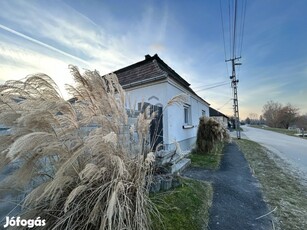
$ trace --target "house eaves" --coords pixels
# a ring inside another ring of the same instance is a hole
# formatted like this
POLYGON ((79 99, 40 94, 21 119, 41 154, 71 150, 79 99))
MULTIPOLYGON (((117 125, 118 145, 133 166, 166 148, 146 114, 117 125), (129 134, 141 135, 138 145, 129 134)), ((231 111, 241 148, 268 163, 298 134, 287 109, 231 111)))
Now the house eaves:
POLYGON ((229 117, 222 113, 216 110, 211 107, 209 107, 209 116, 212 117, 224 117, 228 119, 229 119, 229 117))
POLYGON ((162 79, 171 78, 192 94, 205 103, 209 106, 210 104, 198 95, 190 88, 190 84, 177 73, 170 67, 156 54, 152 56, 148 55, 145 56, 145 60, 136 63, 118 70, 114 71, 117 76, 120 83, 124 89, 127 89, 144 84, 151 83, 162 80, 162 79))

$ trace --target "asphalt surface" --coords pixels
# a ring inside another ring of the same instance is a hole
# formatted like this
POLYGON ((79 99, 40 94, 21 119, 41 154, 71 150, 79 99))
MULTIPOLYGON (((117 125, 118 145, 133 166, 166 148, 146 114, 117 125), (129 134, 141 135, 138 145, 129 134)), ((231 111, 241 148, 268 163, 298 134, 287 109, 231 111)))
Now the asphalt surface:
POLYGON ((303 178, 307 178, 307 138, 305 139, 300 138, 274 132, 256 128, 254 128, 247 126, 242 126, 244 131, 242 134, 251 140, 257 142, 271 151, 277 155, 282 159, 289 165, 290 169, 295 171, 299 173, 303 178))
POLYGON ((216 171, 212 171, 195 168, 188 168, 183 174, 184 176, 200 180, 211 181, 214 189, 213 201, 210 213, 209 230, 267 230, 272 229, 270 214, 257 220, 257 218, 268 213, 269 211, 263 199, 260 189, 260 185, 256 178, 252 174, 248 164, 242 153, 235 144, 232 143, 227 145, 224 151, 224 155, 222 159, 220 169, 216 171))

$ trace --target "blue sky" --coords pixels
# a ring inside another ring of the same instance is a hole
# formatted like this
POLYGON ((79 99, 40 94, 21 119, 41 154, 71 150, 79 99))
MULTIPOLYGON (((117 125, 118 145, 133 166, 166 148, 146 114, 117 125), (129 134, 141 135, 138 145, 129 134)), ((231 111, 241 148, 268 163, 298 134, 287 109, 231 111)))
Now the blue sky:
MULTIPOLYGON (((144 59, 144 54, 157 54, 172 68, 189 82, 194 90, 214 107, 228 115, 232 115, 232 92, 229 79, 230 65, 225 65, 225 60, 220 8, 220 2, 216 0, 201 0, 187 1, 179 0, 107 1, 83 1, 79 0, 47 1, 43 0, 35 1, 0 0, 0 84, 9 79, 20 79, 31 73, 43 72, 53 77, 63 90, 63 83, 71 83, 68 64, 78 65, 80 69, 96 69, 102 74, 108 73, 144 59), (215 88, 199 91, 215 84, 228 81, 230 85, 225 85, 215 88)), ((247 0, 247 6, 242 54, 242 66, 237 70, 239 81, 238 90, 241 119, 252 113, 261 114, 262 106, 270 99, 284 104, 289 102, 300 108, 301 113, 307 113, 307 1, 303 0, 288 1, 284 0, 247 0)), ((221 0, 225 26, 227 22, 228 0, 221 0)), ((226 50, 229 57, 227 33, 226 32, 226 50)))

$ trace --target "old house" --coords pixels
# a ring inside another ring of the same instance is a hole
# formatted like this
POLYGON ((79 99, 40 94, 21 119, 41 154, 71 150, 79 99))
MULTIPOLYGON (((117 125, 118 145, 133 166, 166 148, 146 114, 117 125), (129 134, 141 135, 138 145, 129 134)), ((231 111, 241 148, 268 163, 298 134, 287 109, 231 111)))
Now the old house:
POLYGON ((146 55, 144 60, 118 70, 114 72, 117 76, 122 87, 126 90, 128 98, 132 102, 136 102, 139 110, 142 110, 141 105, 143 100, 147 106, 149 105, 152 111, 157 111, 158 115, 155 121, 155 125, 152 125, 151 134, 152 145, 163 144, 164 149, 170 150, 175 148, 174 141, 178 142, 182 150, 188 150, 195 144, 197 129, 199 121, 199 117, 204 116, 209 116, 209 103, 204 100, 199 96, 190 88, 190 84, 185 80, 162 60, 156 53, 154 56, 146 55), (189 98, 188 102, 180 107, 176 105, 169 107, 163 111, 163 109, 169 100, 175 96, 183 93, 187 94, 189 98))
POLYGON ((224 128, 228 128, 229 121, 229 117, 220 112, 216 110, 211 107, 209 109, 209 113, 210 115, 209 116, 213 118, 221 124, 222 124, 224 128))

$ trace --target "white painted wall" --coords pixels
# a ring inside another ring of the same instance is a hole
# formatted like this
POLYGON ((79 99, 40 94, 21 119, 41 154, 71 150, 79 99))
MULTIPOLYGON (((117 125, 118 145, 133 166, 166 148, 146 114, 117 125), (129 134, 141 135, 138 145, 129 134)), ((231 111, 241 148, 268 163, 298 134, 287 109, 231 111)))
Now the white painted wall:
MULTIPOLYGON (((164 81, 154 82, 156 83, 144 85, 130 89, 126 90, 126 106, 129 110, 130 106, 129 105, 129 100, 132 107, 133 107, 135 103, 135 110, 138 110, 138 103, 142 103, 143 101, 151 104, 160 106, 164 108, 166 105, 168 101, 166 91, 167 93, 167 82, 165 79, 164 81)), ((167 139, 167 115, 166 117, 167 112, 166 111, 163 115, 163 143, 166 143, 167 139)))
POLYGON ((222 116, 212 116, 212 118, 219 122, 224 128, 228 128, 228 119, 222 116))
MULTIPOLYGON (((179 94, 185 93, 190 95, 190 100, 188 104, 191 106, 191 124, 195 127, 188 129, 183 129, 184 121, 184 106, 173 105, 164 110, 163 119, 163 141, 167 148, 173 148, 174 141, 181 142, 190 139, 193 141, 192 139, 196 137, 199 119, 202 115, 202 111, 205 111, 207 117, 209 114, 209 105, 201 100, 184 88, 170 79, 158 82, 152 84, 144 85, 127 90, 127 99, 126 104, 129 109, 129 104, 128 102, 130 99, 132 106, 136 100, 136 105, 143 100, 151 104, 156 105, 160 105, 165 107, 168 101, 173 97, 179 94)), ((186 143, 183 149, 187 148, 186 143)))
POLYGON ((135 108, 137 111, 137 104, 143 101, 144 99, 144 102, 147 102, 154 105, 160 105, 165 106, 167 102, 167 97, 166 93, 167 87, 167 82, 165 81, 161 81, 154 84, 142 85, 142 87, 134 87, 136 88, 126 90, 126 105, 128 109, 129 107, 129 100, 130 100, 132 107, 136 101, 136 108, 135 108))
MULTIPOLYGON (((177 142, 181 142, 185 140, 195 138, 197 133, 198 123, 199 125, 199 119, 202 115, 202 111, 205 111, 207 117, 209 114, 209 105, 205 103, 192 94, 187 90, 179 85, 175 81, 169 80, 167 88, 167 94, 168 98, 172 98, 172 97, 177 95, 183 93, 190 95, 190 100, 189 104, 191 107, 191 125, 195 127, 183 130, 184 120, 184 106, 178 106, 176 105, 168 108, 167 118, 168 126, 168 132, 166 138, 165 144, 172 144, 176 140, 177 142)), ((183 147, 187 149, 187 146, 183 147)))

